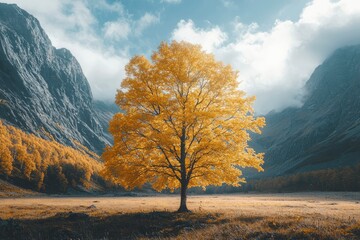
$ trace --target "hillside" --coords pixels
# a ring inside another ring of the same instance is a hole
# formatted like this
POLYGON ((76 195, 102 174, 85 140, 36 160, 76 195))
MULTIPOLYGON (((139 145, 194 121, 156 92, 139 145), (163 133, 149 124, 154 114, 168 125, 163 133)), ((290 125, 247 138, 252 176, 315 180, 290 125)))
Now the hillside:
POLYGON ((306 85, 307 94, 302 108, 290 108, 278 113, 271 113, 266 116, 267 124, 262 135, 254 138, 254 145, 257 150, 265 152, 265 172, 255 176, 260 177, 281 175, 332 168, 351 166, 360 162, 360 63, 360 45, 342 48, 331 55, 323 64, 316 68, 306 85))
POLYGON ((0 198, 7 197, 16 197, 35 196, 41 196, 41 194, 30 190, 21 188, 10 183, 6 181, 4 181, 0 179, 0 198))
POLYGON ((79 144, 80 143, 73 143, 78 145, 78 150, 61 144, 55 141, 45 140, 32 134, 26 133, 15 127, 3 124, 0 120, 0 176, 4 179, 14 183, 15 185, 38 191, 50 193, 66 192, 70 186, 75 189, 90 188, 94 188, 94 183, 102 181, 99 176, 99 172, 102 167, 102 163, 98 160, 98 156, 79 144))
POLYGON ((77 60, 67 49, 57 49, 53 47, 50 40, 35 18, 14 4, 6 4, 0 3, 0 99, 4 99, 7 104, 0 106, 0 118, 25 131, 49 140, 53 138, 60 143, 76 147, 75 140, 95 152, 101 153, 105 145, 110 143, 103 133, 103 127, 93 106, 93 98, 89 84, 77 60))

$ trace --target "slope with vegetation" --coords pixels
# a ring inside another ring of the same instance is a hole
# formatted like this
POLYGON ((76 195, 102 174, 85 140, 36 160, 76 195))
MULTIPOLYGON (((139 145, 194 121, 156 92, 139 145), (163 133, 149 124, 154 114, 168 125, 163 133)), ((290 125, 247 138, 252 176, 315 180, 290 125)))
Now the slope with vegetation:
POLYGON ((103 165, 98 160, 98 156, 87 149, 78 143, 74 142, 79 147, 76 149, 66 146, 55 141, 45 140, 34 135, 26 133, 15 127, 7 125, 0 121, 0 176, 4 179, 15 183, 20 186, 38 191, 50 193, 66 192, 68 187, 77 188, 88 188, 93 185, 92 182, 101 182, 101 179, 97 175, 103 165))

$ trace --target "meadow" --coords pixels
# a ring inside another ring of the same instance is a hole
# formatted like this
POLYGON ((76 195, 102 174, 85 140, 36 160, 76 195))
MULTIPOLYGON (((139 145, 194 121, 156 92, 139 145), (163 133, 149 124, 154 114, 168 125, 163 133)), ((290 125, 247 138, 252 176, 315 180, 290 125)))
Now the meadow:
POLYGON ((258 194, 198 195, 188 196, 188 206, 192 213, 175 213, 179 204, 179 197, 175 195, 160 195, 136 197, 120 197, 108 196, 90 197, 36 196, 21 198, 0 198, 0 239, 360 239, 360 193, 339 192, 335 193, 317 193, 258 194))

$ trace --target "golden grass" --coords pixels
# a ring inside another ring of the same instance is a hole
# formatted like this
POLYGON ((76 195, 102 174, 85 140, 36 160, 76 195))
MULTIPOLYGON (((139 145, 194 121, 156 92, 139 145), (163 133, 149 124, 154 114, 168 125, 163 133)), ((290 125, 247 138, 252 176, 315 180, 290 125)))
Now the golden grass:
MULTIPOLYGON (((188 207, 194 212, 183 214, 172 213, 177 209, 179 202, 179 196, 120 197, 62 197, 8 198, 0 199, 0 218, 15 222, 23 228, 27 235, 32 236, 33 231, 40 233, 32 239, 50 238, 54 233, 53 228, 62 229, 60 236, 64 237, 84 239, 120 239, 124 238, 137 239, 157 238, 176 239, 318 239, 360 239, 360 193, 298 193, 294 194, 245 194, 190 196, 188 200, 188 207)), ((0 225, 0 239, 1 237, 1 223, 0 225)))

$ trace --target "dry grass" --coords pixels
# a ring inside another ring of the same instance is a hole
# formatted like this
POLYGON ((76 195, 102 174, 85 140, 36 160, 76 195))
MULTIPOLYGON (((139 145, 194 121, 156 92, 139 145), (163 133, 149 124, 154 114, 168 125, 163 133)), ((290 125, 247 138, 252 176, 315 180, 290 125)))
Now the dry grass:
POLYGON ((16 197, 33 196, 40 196, 41 194, 36 192, 18 187, 0 179, 0 198, 3 197, 16 197))
POLYGON ((7 237, 11 239, 139 239, 155 238, 178 239, 360 239, 360 193, 298 193, 296 194, 263 194, 190 196, 188 200, 189 208, 194 212, 183 214, 172 213, 177 209, 179 202, 178 196, 124 197, 52 197, 30 198, 8 198, 0 199, 0 218, 4 219, 0 224, 0 239, 7 237))

